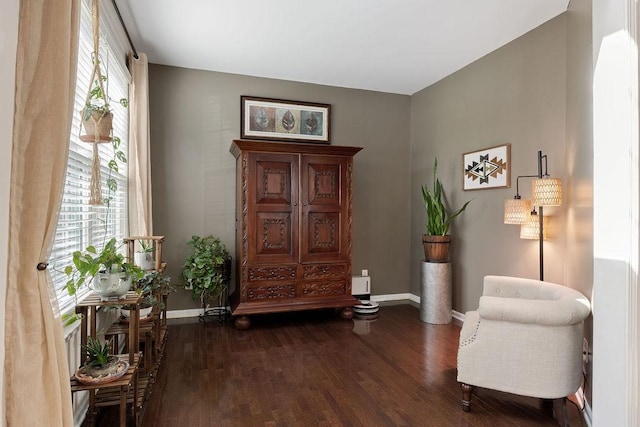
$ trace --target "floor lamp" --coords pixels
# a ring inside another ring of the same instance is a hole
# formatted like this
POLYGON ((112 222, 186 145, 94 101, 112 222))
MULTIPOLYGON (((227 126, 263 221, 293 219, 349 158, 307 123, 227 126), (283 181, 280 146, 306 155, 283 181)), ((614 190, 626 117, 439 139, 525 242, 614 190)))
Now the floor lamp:
POLYGON ((544 264, 543 241, 546 237, 547 219, 544 215, 544 206, 558 206, 562 204, 562 187, 560 178, 550 178, 547 168, 547 156, 538 151, 537 155, 538 171, 537 175, 526 175, 518 176, 516 180, 516 195, 511 199, 505 201, 504 224, 517 224, 521 226, 521 232, 520 237, 524 239, 539 239, 539 273, 540 281, 544 280, 544 264), (520 178, 532 178, 532 200, 521 198, 519 191, 519 182, 520 178))

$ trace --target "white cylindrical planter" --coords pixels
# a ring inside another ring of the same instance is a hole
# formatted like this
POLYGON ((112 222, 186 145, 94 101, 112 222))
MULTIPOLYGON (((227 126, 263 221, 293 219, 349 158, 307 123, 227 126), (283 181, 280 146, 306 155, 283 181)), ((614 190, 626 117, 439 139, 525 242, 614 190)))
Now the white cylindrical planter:
POLYGON ((423 261, 421 267, 421 287, 420 310, 420 317, 423 322, 434 324, 447 324, 452 322, 452 284, 451 263, 432 263, 423 261))

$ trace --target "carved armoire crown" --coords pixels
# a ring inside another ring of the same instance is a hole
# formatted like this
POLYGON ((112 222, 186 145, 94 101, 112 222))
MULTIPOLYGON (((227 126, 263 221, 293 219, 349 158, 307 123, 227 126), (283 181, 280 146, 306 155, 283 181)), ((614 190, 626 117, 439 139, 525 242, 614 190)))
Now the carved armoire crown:
POLYGON ((352 250, 352 179, 353 157, 362 148, 313 144, 235 140, 229 149, 236 158, 237 185, 236 204, 236 268, 237 286, 231 297, 231 307, 237 329, 245 329, 251 325, 248 315, 335 307, 342 308, 341 317, 351 318, 353 305, 357 303, 351 294, 352 250))

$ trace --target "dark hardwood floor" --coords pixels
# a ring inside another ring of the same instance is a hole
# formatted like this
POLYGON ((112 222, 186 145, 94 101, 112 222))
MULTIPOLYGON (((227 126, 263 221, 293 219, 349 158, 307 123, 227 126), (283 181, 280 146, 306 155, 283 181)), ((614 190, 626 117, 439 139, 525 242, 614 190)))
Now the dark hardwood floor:
MULTIPOLYGON (((331 311, 255 316, 250 330, 238 331, 229 323, 202 323, 192 320, 170 325, 165 357, 151 395, 145 406, 143 426, 393 426, 555 426, 556 422, 540 400, 481 389, 473 395, 471 413, 462 412, 460 387, 456 381, 456 358, 460 327, 455 325, 430 325, 420 321, 418 308, 411 305, 382 306, 378 319, 343 321, 331 311)), ((582 416, 573 404, 568 403, 571 426, 583 426, 582 416)), ((106 415, 101 425, 114 425, 106 415)))

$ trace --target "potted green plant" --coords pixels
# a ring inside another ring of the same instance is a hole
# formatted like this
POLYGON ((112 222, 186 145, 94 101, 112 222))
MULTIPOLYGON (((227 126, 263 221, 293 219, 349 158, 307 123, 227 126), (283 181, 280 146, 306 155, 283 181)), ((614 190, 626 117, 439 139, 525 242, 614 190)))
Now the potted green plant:
POLYGON ((449 211, 446 207, 443 198, 444 191, 442 183, 437 177, 437 171, 438 163, 436 157, 434 165, 433 181, 433 189, 431 190, 425 185, 421 186, 425 210, 427 215, 426 232, 422 237, 426 262, 448 262, 451 237, 448 233, 450 225, 455 218, 463 212, 471 201, 467 201, 461 208, 453 212, 449 211))
POLYGON ((140 241, 139 239, 140 249, 135 252, 134 257, 135 264, 139 266, 142 270, 147 271, 155 269, 155 263, 154 256, 155 248, 152 242, 142 239, 140 241))
MULTIPOLYGON (((132 286, 132 290, 143 297, 140 307, 140 318, 143 319, 151 315, 154 308, 163 309, 164 305, 161 296, 177 290, 171 282, 171 277, 159 271, 150 271, 144 273, 142 277, 135 281, 132 286)), ((124 318, 129 318, 129 311, 121 307, 121 313, 124 318)))
MULTIPOLYGON (((84 132, 79 136, 81 140, 87 142, 107 142, 112 140, 111 132, 112 128, 113 115, 110 103, 111 100, 107 97, 104 86, 107 81, 107 76, 102 74, 98 71, 93 75, 92 85, 87 95, 87 98, 81 114, 83 128, 84 132)), ((118 101, 123 107, 128 108, 128 99, 123 98, 118 101)))
POLYGON ((100 295, 101 300, 105 301, 114 296, 123 299, 131 287, 132 280, 140 278, 143 274, 140 268, 126 259, 118 250, 116 239, 112 237, 99 253, 94 246, 87 247, 85 251, 75 251, 72 256, 73 265, 66 266, 64 271, 68 278, 64 288, 73 296, 79 288, 93 279, 93 290, 100 295))
MULTIPOLYGON (((99 205, 110 202, 110 196, 103 200, 100 189, 100 164, 97 144, 111 141, 114 157, 108 162, 109 174, 107 181, 107 186, 110 192, 115 192, 117 188, 117 181, 111 176, 112 172, 118 172, 119 168, 118 161, 127 164, 126 154, 120 148, 121 141, 119 137, 112 135, 113 114, 109 98, 104 88, 108 78, 100 72, 100 62, 95 51, 93 55, 94 68, 90 81, 90 88, 87 95, 85 104, 81 112, 82 130, 79 136, 80 140, 93 144, 94 158, 92 175, 90 184, 91 194, 90 205, 99 205)), ((118 101, 123 107, 128 108, 128 98, 123 98, 118 101)))
POLYGON ((193 299, 201 302, 202 307, 205 307, 205 303, 208 299, 216 297, 223 290, 223 286, 229 281, 230 273, 231 257, 226 247, 217 236, 210 235, 205 237, 193 236, 188 244, 192 249, 192 253, 188 256, 183 265, 181 274, 182 284, 186 289, 191 289, 193 299))

